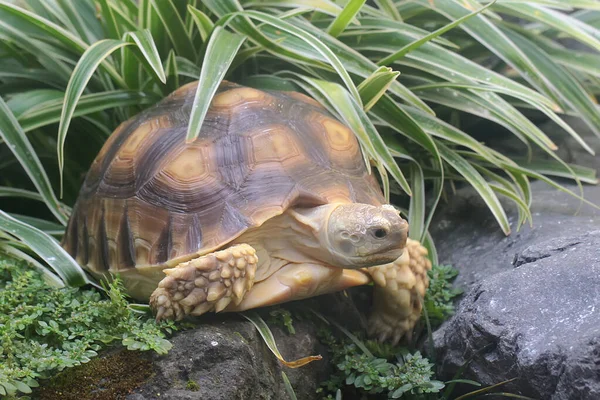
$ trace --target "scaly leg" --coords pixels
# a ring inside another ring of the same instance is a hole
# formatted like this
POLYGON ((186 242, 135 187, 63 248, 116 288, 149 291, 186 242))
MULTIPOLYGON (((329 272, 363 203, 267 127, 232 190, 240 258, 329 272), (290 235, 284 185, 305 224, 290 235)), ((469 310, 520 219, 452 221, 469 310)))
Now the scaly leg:
POLYGON ((257 259, 254 248, 246 244, 239 244, 223 250, 211 253, 180 264, 174 268, 164 270, 166 277, 158 284, 158 288, 153 292, 150 298, 150 306, 156 314, 156 320, 173 319, 180 320, 187 315, 197 316, 212 310, 219 313, 233 301, 235 305, 241 303, 246 292, 253 287, 258 258, 257 259))
POLYGON ((367 268, 375 283, 373 310, 369 318, 369 335, 376 338, 380 341, 390 340, 393 344, 397 344, 403 336, 411 337, 412 330, 420 316, 422 309, 421 301, 429 284, 427 271, 431 269, 431 263, 427 257, 427 250, 417 241, 408 239, 405 252, 393 263, 367 268))

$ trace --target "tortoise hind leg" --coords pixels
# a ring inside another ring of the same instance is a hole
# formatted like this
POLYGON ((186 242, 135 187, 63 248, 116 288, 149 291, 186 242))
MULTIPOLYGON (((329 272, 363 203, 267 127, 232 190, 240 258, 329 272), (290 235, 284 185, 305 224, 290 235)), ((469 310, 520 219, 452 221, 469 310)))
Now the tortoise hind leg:
POLYGON ((402 256, 392 263, 368 268, 368 272, 372 277, 375 284, 373 309, 369 319, 369 335, 376 338, 381 342, 389 340, 394 344, 398 343, 403 336, 410 338, 412 330, 420 316, 422 309, 421 301, 429 284, 427 271, 431 269, 431 263, 427 257, 427 250, 417 241, 408 239, 405 251, 402 256))
POLYGON ((164 270, 166 277, 158 284, 158 288, 153 292, 150 298, 150 306, 156 314, 156 320, 173 319, 180 320, 187 315, 197 316, 213 310, 218 313, 232 302, 239 304, 248 290, 253 286, 258 258, 256 257, 254 248, 246 244, 239 244, 223 250, 211 253, 180 264, 174 268, 164 270))

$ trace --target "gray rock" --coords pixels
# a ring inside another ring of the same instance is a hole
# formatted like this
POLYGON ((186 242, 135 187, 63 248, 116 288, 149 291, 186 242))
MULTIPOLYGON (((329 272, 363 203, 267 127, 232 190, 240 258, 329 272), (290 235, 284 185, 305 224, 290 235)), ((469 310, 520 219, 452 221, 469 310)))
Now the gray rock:
MULTIPOLYGON (((461 271, 456 283, 466 291, 455 315, 433 334, 440 379, 451 379, 461 366, 471 360, 462 377, 475 380, 486 385, 517 378, 501 390, 540 399, 600 399, 600 213, 598 209, 582 203, 572 196, 540 182, 533 182, 532 186, 533 200, 531 209, 534 219, 533 227, 526 226, 516 231, 517 212, 510 202, 503 200, 513 232, 508 238, 500 230, 495 220, 479 196, 470 188, 461 188, 449 204, 441 208, 431 227, 441 263, 453 265, 461 271)), ((569 162, 575 162, 600 170, 599 158, 585 154, 572 139, 561 139, 559 153, 569 162)), ((600 186, 584 186, 584 197, 593 203, 600 204, 600 186)), ((583 134, 596 151, 600 150, 599 141, 583 134)), ((579 192, 575 184, 560 182, 572 191, 579 192)))
MULTIPOLYGON (((557 190, 542 182, 532 182, 533 199, 531 209, 534 221, 533 227, 526 225, 517 230, 517 214, 514 207, 507 201, 503 201, 513 232, 508 236, 504 235, 493 216, 478 194, 471 188, 460 189, 449 204, 443 207, 436 216, 431 227, 431 233, 434 238, 441 263, 453 265, 461 271, 455 283, 466 290, 476 283, 497 273, 511 270, 518 254, 532 244, 564 236, 583 234, 600 227, 600 210, 586 204, 581 204, 575 197, 557 190)), ((585 189, 584 197, 593 203, 600 204, 600 187, 587 185, 585 189)), ((562 183, 571 190, 578 191, 576 184, 562 183)))
MULTIPOLYGON (((153 355, 154 376, 128 396, 128 400, 171 399, 212 399, 216 400, 245 399, 288 399, 281 372, 285 371, 299 399, 310 399, 317 398, 315 391, 327 372, 328 362, 325 358, 298 369, 283 367, 267 347, 254 326, 247 321, 227 316, 216 320, 204 321, 193 329, 178 333, 172 338, 173 348, 169 353, 163 356, 153 355)), ((321 354, 326 358, 327 352, 317 341, 314 328, 307 324, 297 320, 294 324, 296 335, 289 335, 277 327, 271 327, 280 351, 288 361, 310 355, 321 354)))
POLYGON ((466 360, 472 357, 466 376, 487 385, 515 378, 504 390, 540 399, 600 399, 600 252, 600 229, 586 234, 558 238, 532 245, 523 250, 516 258, 518 267, 495 275, 475 285, 461 303, 456 316, 435 333, 434 337, 442 374, 446 377, 452 376, 466 360))

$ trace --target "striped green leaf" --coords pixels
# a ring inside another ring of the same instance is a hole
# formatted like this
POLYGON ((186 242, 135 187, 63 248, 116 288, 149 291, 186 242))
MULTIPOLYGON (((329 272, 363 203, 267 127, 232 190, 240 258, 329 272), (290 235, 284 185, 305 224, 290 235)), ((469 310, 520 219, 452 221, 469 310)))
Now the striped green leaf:
POLYGON ((207 46, 192 109, 186 137, 186 141, 192 141, 196 139, 200 132, 204 119, 214 95, 239 49, 244 41, 246 37, 226 31, 223 27, 218 26, 213 31, 207 46))

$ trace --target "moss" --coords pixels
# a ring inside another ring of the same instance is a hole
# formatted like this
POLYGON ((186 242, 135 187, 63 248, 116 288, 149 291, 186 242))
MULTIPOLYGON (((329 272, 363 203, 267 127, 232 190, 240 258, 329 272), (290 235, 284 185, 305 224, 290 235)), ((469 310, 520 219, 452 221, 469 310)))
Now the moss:
POLYGON ((39 389, 36 398, 43 400, 96 400, 123 399, 152 375, 152 366, 151 361, 143 357, 141 353, 132 351, 118 351, 104 357, 93 359, 86 364, 64 371, 50 381, 48 385, 39 389))
POLYGON ((195 391, 193 392, 200 390, 200 386, 197 382, 192 380, 188 380, 186 384, 186 388, 191 391, 195 391))
POLYGON ((239 336, 242 342, 242 343, 247 344, 248 344, 248 341, 246 339, 240 332, 236 331, 235 330, 234 335, 235 335, 239 336))

